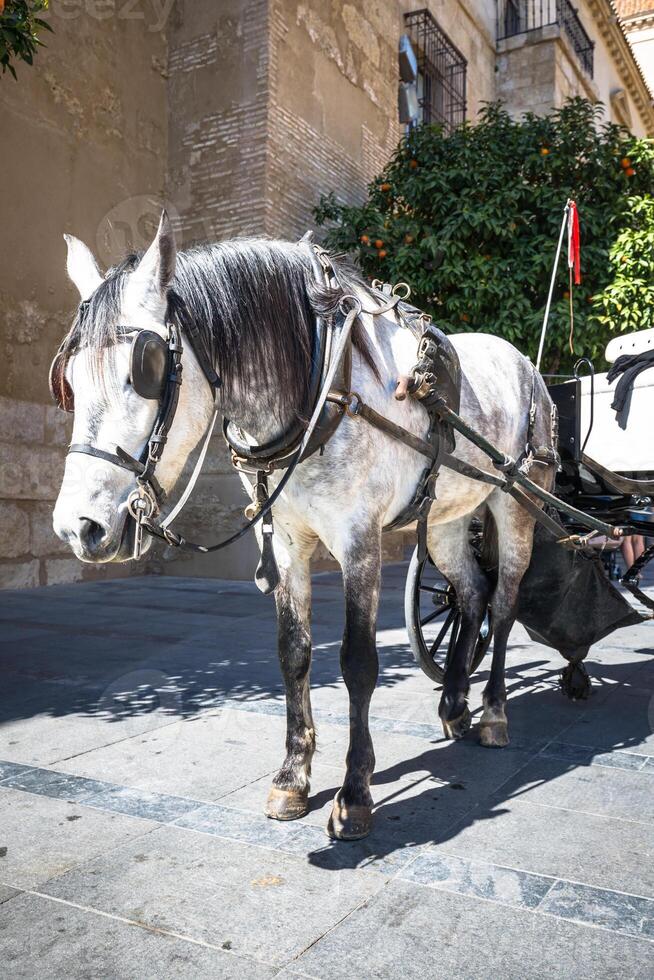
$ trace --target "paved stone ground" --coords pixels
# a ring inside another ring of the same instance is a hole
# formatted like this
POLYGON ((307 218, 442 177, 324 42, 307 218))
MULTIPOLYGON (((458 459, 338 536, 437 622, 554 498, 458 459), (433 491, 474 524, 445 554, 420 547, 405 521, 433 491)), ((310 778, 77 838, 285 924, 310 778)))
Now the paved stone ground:
MULTIPOLYGON (((654 976, 652 825, 654 821, 654 635, 647 625, 626 629, 602 642, 590 655, 595 694, 587 703, 569 703, 557 689, 558 655, 528 640, 520 627, 512 635, 508 669, 511 746, 501 751, 478 747, 474 731, 460 744, 442 740, 434 685, 414 667, 403 629, 401 566, 387 568, 379 635, 382 670, 371 719, 377 757, 375 831, 364 843, 335 845, 323 834, 331 799, 340 783, 347 741, 347 701, 337 666, 343 602, 337 575, 316 577, 313 695, 320 747, 315 758, 311 813, 299 823, 277 824, 264 819, 262 809, 271 775, 282 760, 285 709, 274 650, 274 605, 248 584, 169 578, 68 586, 4 594, 0 597, 2 689, 0 740, 0 943, 3 977, 52 978, 366 978, 644 978, 654 976)), ((471 692, 476 718, 488 665, 482 663, 471 692)))

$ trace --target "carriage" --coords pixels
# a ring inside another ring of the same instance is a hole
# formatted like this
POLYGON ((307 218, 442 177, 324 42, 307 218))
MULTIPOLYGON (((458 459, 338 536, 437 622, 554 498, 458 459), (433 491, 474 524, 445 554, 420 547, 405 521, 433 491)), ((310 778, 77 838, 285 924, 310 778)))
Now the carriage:
MULTIPOLYGON (((654 537, 654 454, 648 440, 643 438, 654 412, 654 374, 644 370, 628 385, 619 410, 614 407, 618 380, 595 372, 591 361, 582 357, 571 377, 548 376, 548 391, 558 412, 560 465, 556 479, 555 496, 579 510, 613 526, 620 525, 629 529, 629 533, 654 537)), ((554 636, 549 638, 548 609, 534 610, 540 588, 553 577, 547 572, 569 574, 576 559, 554 550, 537 528, 532 563, 522 583, 519 617, 532 638, 557 648, 569 665, 561 676, 561 686, 570 697, 586 697, 591 687, 582 663, 591 643, 617 628, 651 618, 634 611, 603 575, 610 577, 615 564, 608 560, 621 541, 598 534, 587 538, 586 563, 575 585, 574 600, 578 609, 584 608, 578 586, 588 588, 589 578, 600 593, 593 596, 601 622, 580 643, 570 636, 582 619, 573 608, 554 636), (542 632, 533 624, 534 612, 544 626, 542 632), (552 565, 553 554, 559 569, 548 568, 543 577, 544 565, 552 565)), ((454 589, 442 577, 428 555, 421 557, 415 548, 409 565, 405 591, 405 620, 411 648, 418 665, 431 680, 441 683, 460 630, 461 614, 454 589)), ((605 357, 613 365, 619 357, 644 358, 643 368, 648 366, 648 354, 654 350, 654 328, 617 337, 608 344, 605 357)), ((653 545, 622 575, 622 582, 646 608, 654 608, 652 601, 639 587, 639 574, 654 554, 653 545)), ((472 658, 471 670, 477 670, 491 644, 493 627, 490 607, 482 624, 472 658)), ((583 516, 561 513, 562 525, 570 536, 582 534, 588 525, 583 516)), ((472 520, 471 535, 479 560, 483 562, 483 526, 480 520, 472 520)), ((552 595, 551 606, 562 601, 562 588, 552 595)))

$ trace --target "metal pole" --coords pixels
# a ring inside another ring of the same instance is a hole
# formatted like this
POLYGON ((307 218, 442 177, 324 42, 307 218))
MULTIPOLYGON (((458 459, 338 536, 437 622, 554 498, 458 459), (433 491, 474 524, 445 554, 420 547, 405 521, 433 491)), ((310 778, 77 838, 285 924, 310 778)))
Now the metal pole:
POLYGON ((536 364, 536 370, 540 371, 541 362, 553 295, 562 247, 563 239, 568 218, 570 201, 568 200, 565 207, 564 212, 553 271, 551 281, 539 346, 536 364))

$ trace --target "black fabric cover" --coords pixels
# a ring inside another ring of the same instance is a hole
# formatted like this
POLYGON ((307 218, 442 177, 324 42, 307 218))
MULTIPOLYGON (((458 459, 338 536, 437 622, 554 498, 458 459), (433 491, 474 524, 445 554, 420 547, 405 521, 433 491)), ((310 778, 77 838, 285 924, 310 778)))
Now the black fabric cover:
POLYGON ((618 357, 607 373, 607 382, 612 383, 621 373, 622 376, 616 387, 611 407, 616 411, 616 415, 620 415, 624 410, 627 400, 631 393, 635 381, 639 373, 654 366, 654 351, 651 350, 634 355, 622 355, 618 357))
POLYGON ((642 622, 643 618, 628 602, 605 574, 599 555, 592 551, 576 552, 560 546, 545 529, 536 524, 532 560, 520 587, 517 619, 524 625, 532 639, 555 648, 569 659, 617 629, 642 622))

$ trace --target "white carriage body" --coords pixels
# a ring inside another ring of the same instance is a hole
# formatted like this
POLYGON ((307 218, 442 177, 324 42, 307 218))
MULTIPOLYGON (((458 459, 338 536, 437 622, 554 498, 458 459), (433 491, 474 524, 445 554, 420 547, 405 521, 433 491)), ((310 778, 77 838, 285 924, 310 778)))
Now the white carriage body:
MULTIPOLYGON (((615 410, 611 407, 621 375, 609 385, 606 373, 596 374, 594 380, 594 422, 583 453, 607 469, 617 473, 654 473, 654 434, 652 430, 654 417, 654 364, 636 377, 632 390, 625 424, 618 421, 615 410)), ((620 355, 641 353, 654 349, 654 328, 616 337, 606 347, 606 360, 612 364, 620 355)), ((584 444, 591 422, 591 378, 585 375, 580 382, 579 431, 580 447, 584 444)))
MULTIPOLYGON (((637 376, 634 383, 625 428, 621 427, 611 406, 619 378, 609 385, 606 374, 595 375, 594 396, 594 422, 584 453, 607 469, 617 473, 654 471, 654 365, 637 376)), ((581 381, 580 440, 582 446, 589 430, 591 415, 591 379, 585 376, 581 381)))

